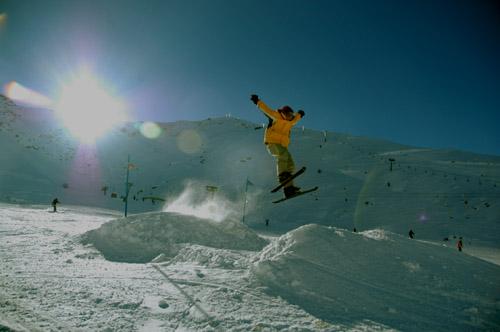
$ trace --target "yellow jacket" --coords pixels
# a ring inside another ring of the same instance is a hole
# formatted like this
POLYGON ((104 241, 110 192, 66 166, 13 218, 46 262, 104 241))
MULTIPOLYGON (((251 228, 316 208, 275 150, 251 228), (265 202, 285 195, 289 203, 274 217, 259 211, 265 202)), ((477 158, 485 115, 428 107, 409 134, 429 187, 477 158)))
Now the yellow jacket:
POLYGON ((301 119, 301 115, 297 113, 291 121, 287 120, 283 117, 281 113, 268 107, 265 103, 259 100, 257 105, 267 116, 273 120, 272 125, 265 130, 264 144, 279 144, 284 147, 288 147, 290 140, 290 131, 293 126, 301 119))

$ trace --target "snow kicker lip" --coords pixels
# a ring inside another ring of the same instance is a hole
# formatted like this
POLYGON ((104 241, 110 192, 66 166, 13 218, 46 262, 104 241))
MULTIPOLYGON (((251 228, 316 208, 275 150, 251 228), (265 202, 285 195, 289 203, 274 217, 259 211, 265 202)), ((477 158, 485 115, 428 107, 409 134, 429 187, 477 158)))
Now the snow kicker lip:
POLYGON ((106 259, 113 261, 136 263, 147 263, 162 253, 169 257, 173 257, 177 251, 177 244, 188 243, 197 244, 216 248, 242 250, 259 251, 268 243, 243 224, 235 221, 227 221, 220 223, 191 216, 187 216, 175 213, 163 212, 141 214, 114 220, 103 225, 99 228, 85 233, 81 239, 84 244, 90 243, 103 254, 106 259))
POLYGON ((399 330, 409 331, 490 330, 498 329, 499 325, 494 316, 496 304, 491 295, 496 292, 496 281, 500 272, 500 267, 463 254, 457 255, 456 250, 414 240, 386 231, 382 234, 356 233, 332 227, 310 224, 294 230, 275 240, 262 251, 259 259, 252 268, 252 274, 272 295, 281 297, 291 303, 299 306, 314 316, 329 322, 350 322, 368 319, 399 330))

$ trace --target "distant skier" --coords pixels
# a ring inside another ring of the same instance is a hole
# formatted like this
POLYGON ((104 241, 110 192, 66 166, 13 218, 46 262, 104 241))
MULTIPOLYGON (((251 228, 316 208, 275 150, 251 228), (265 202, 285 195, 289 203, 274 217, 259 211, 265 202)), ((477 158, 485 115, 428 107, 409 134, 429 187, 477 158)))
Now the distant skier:
POLYGON ((409 234, 408 234, 410 239, 413 239, 415 235, 414 231, 411 229, 410 228, 409 234))
MULTIPOLYGON (((305 112, 300 110, 296 113, 293 112, 292 108, 288 106, 284 106, 275 111, 267 106, 257 95, 253 94, 250 99, 270 120, 265 132, 264 142, 267 147, 268 152, 276 159, 277 165, 277 174, 279 183, 284 183, 294 173, 295 167, 292 157, 288 150, 288 146, 290 142, 290 133, 291 129, 299 120, 305 116, 305 112)), ((284 191, 285 197, 292 197, 301 190, 299 187, 294 186, 293 181, 290 181, 284 185, 284 191)))
POLYGON ((59 204, 60 203, 56 197, 52 202, 51 204, 53 208, 53 212, 57 212, 57 204, 59 204))
POLYGON ((457 242, 457 247, 460 252, 462 251, 463 245, 462 237, 461 236, 457 242))

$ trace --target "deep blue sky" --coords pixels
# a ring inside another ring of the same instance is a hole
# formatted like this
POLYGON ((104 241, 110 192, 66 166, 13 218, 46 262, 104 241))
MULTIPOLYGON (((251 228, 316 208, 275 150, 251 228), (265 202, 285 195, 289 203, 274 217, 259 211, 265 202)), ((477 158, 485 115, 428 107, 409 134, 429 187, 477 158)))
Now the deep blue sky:
POLYGON ((250 93, 256 93, 273 108, 286 104, 306 112, 303 124, 309 128, 334 131, 379 138, 424 147, 453 148, 500 155, 500 7, 495 1, 397 0, 374 1, 256 0, 197 0, 161 1, 140 0, 36 1, 0 0, 0 13, 6 13, 8 18, 0 32, 0 84, 14 80, 50 96, 54 95, 60 79, 83 63, 89 64, 100 77, 111 84, 133 106, 135 117, 140 120, 171 121, 182 119, 197 120, 228 114, 256 122, 266 121, 249 100, 250 93))

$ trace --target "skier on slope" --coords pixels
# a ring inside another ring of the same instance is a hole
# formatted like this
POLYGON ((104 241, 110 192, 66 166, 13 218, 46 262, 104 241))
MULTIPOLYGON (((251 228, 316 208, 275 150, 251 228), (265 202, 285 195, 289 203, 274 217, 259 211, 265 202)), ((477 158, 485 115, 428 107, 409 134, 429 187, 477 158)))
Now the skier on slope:
POLYGON ((463 243, 462 238, 461 236, 457 242, 457 247, 458 251, 460 251, 461 252, 463 248, 463 243))
POLYGON ((59 202, 59 201, 56 197, 52 202, 52 204, 51 204, 53 208, 53 212, 57 212, 57 208, 56 206, 59 202))
POLYGON ((413 239, 415 235, 414 231, 411 229, 410 228, 409 234, 408 234, 410 239, 413 239))
MULTIPOLYGON (((290 132, 292 127, 305 115, 304 111, 300 110, 296 113, 288 106, 284 106, 275 111, 267 106, 257 95, 253 94, 250 99, 259 107, 270 120, 265 132, 264 142, 267 147, 268 152, 276 159, 277 165, 277 173, 279 182, 284 183, 294 173, 295 167, 292 157, 288 150, 288 146, 290 142, 290 132)), ((286 198, 291 197, 300 191, 300 187, 295 187, 292 180, 284 185, 284 193, 286 198)))

